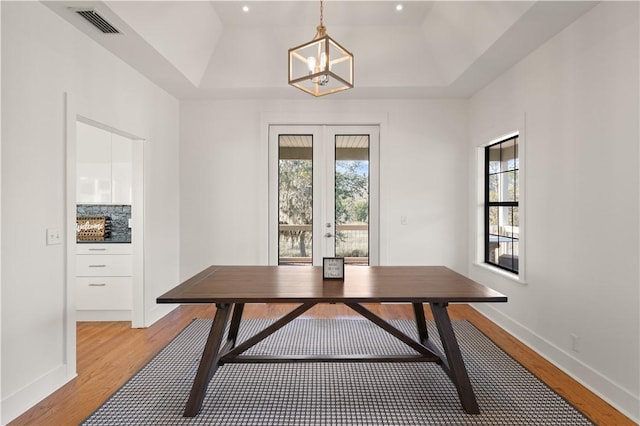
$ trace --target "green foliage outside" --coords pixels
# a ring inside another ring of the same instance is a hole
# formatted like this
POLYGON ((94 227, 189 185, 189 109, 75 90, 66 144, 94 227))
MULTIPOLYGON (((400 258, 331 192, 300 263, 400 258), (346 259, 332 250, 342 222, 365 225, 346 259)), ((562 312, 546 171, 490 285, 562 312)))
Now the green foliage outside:
MULTIPOLYGON (((280 224, 298 225, 312 225, 312 217, 313 181, 311 160, 279 160, 279 218, 280 224)), ((338 161, 336 167, 336 224, 368 223, 369 217, 369 194, 368 163, 361 161, 338 161)), ((311 232, 303 230, 280 231, 280 256, 293 257, 306 257, 311 256, 311 232)), ((346 233, 339 232, 337 236, 338 240, 345 241, 346 233)))
POLYGON ((335 184, 336 190, 336 224, 355 223, 368 223, 369 211, 369 184, 368 175, 361 171, 362 161, 338 161, 336 168, 335 184))
MULTIPOLYGON (((313 193, 312 160, 280 160, 279 165, 279 224, 312 225, 312 205, 313 193)), ((306 257, 311 255, 310 250, 307 254, 307 246, 311 247, 311 232, 305 231, 286 231, 280 234, 280 252, 286 251, 282 244, 287 245, 290 252, 297 252, 296 257, 306 257)))

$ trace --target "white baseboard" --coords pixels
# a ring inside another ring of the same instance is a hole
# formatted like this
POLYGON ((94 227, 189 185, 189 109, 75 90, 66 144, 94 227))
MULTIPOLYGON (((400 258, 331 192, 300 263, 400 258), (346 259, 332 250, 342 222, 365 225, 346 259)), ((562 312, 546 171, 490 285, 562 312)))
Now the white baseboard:
POLYGON ((156 304, 153 308, 146 313, 145 318, 145 328, 150 326, 168 314, 179 306, 178 304, 156 304))
MULTIPOLYGON (((129 310, 76 310, 76 321, 132 321, 132 312, 129 310)), ((147 312, 145 316, 145 322, 144 327, 148 327, 150 326, 179 306, 171 304, 167 305, 160 305, 156 304, 153 309, 147 312)))
POLYGON ((1 424, 5 425, 19 416, 58 389, 76 377, 75 372, 71 373, 69 372, 66 364, 63 364, 28 384, 18 391, 2 399, 2 413, 1 424))
POLYGON ((132 314, 131 310, 76 310, 76 321, 132 321, 132 314))
POLYGON ((640 396, 635 395, 584 363, 540 336, 534 332, 493 307, 486 304, 476 304, 472 306, 478 311, 522 342, 565 373, 580 383, 635 422, 640 423, 640 396))

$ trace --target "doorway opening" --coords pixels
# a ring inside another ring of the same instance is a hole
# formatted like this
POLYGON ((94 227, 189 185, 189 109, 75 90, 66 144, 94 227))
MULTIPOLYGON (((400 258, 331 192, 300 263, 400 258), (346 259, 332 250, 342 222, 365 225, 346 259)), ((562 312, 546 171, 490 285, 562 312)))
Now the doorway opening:
POLYGON ((68 165, 69 221, 74 224, 68 252, 70 290, 74 291, 75 321, 130 321, 133 328, 144 327, 143 206, 143 140, 134 136, 77 114, 72 122, 75 130, 72 137, 68 139, 68 165))

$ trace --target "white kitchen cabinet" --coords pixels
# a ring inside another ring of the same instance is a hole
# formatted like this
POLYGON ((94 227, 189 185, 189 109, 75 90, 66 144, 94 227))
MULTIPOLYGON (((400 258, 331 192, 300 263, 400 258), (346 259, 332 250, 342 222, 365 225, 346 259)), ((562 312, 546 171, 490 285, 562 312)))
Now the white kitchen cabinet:
POLYGON ((112 170, 111 179, 111 203, 128 205, 132 203, 132 140, 119 135, 111 133, 111 166, 112 170))
POLYGON ((97 204, 111 203, 111 133, 104 130, 81 122, 77 122, 76 131, 76 150, 77 166, 76 170, 77 178, 77 185, 76 190, 78 203, 97 204))
POLYGON ((78 121, 76 127, 76 196, 78 204, 131 204, 132 194, 132 140, 100 128, 78 121))
MULTIPOLYGON (((106 321, 113 320, 114 311, 126 311, 130 312, 132 308, 132 294, 131 277, 77 277, 76 286, 76 306, 79 311, 94 311, 90 314, 84 313, 82 317, 95 321, 102 319, 106 321), (107 313, 98 311, 113 311, 107 313)), ((123 312, 116 312, 120 315, 123 315, 122 320, 130 320, 130 314, 123 312)))
POLYGON ((77 321, 130 321, 133 303, 132 274, 132 249, 130 244, 77 244, 76 259, 76 299, 77 321))
POLYGON ((76 256, 76 276, 131 276, 132 262, 131 255, 97 254, 91 255, 80 255, 76 256))

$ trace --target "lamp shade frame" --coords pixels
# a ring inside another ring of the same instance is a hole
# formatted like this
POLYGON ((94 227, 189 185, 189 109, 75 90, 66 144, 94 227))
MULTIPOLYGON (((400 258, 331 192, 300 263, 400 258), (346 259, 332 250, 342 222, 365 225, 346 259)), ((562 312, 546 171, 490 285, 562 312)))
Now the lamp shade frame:
POLYGON ((325 35, 288 50, 288 83, 297 88, 316 97, 322 96, 350 89, 354 87, 354 58, 352 54, 329 36, 325 35), (294 64, 297 60, 301 63, 307 64, 307 57, 299 53, 318 45, 316 50, 326 55, 327 60, 322 68, 318 67, 318 72, 307 71, 294 76, 294 64), (340 83, 337 87, 327 87, 317 82, 324 76, 340 83), (332 70, 335 66, 347 62, 345 75, 340 75, 332 70), (330 54, 330 47, 333 47, 333 58, 330 54), (335 53, 339 54, 336 59, 335 53))

